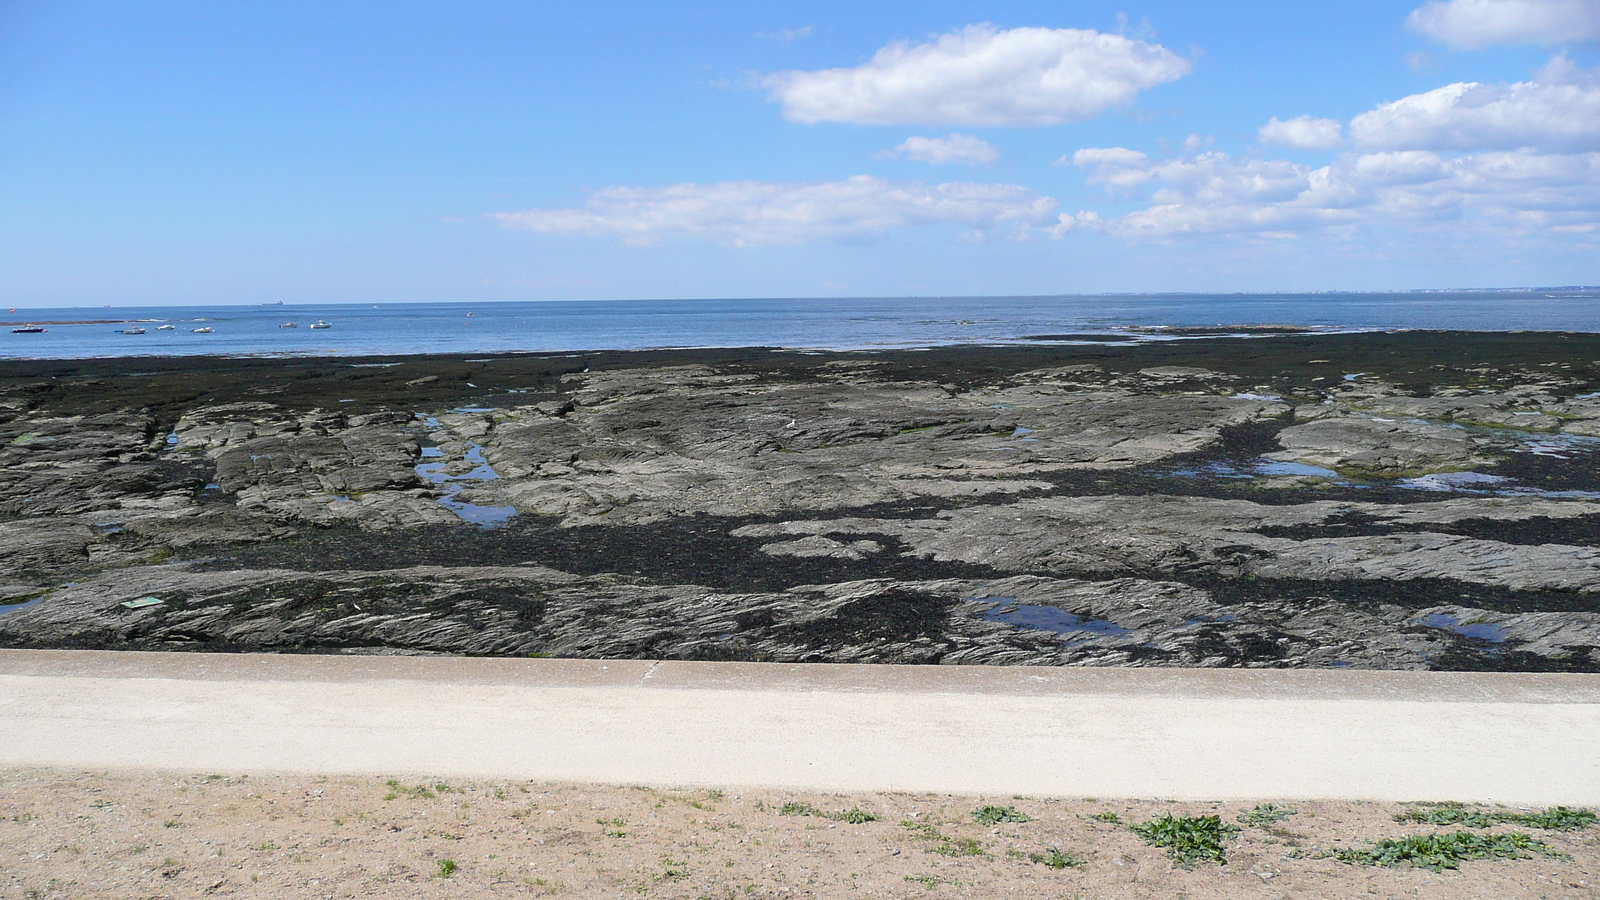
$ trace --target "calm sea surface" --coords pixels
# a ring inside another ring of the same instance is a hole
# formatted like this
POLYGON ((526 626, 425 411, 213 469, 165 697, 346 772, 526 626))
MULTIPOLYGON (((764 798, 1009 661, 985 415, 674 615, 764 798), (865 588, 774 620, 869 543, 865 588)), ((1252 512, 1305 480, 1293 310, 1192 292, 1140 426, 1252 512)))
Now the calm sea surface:
POLYGON ((585 301, 462 304, 298 305, 24 309, 1 317, 8 323, 0 333, 0 358, 71 358, 152 355, 350 355, 758 346, 829 349, 859 349, 1026 342, 1031 334, 1112 333, 1131 327, 1287 324, 1338 330, 1416 328, 1492 331, 1553 330, 1600 332, 1600 290, 1558 292, 1227 295, 1140 295, 1035 297, 585 301), (12 327, 38 323, 45 333, 15 334, 12 327), (141 335, 120 333, 136 322, 147 331, 141 335), (310 329, 320 319, 332 327, 310 329))

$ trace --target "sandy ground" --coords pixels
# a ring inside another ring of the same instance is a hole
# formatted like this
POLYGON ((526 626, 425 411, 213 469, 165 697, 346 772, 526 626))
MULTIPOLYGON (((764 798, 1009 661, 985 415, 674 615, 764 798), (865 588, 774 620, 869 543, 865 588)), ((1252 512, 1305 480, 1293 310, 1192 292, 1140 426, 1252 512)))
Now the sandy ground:
POLYGON ((1246 827, 1226 844, 1226 865, 1181 866, 1122 826, 1090 817, 1110 812, 1135 823, 1162 813, 1239 815, 1242 804, 894 793, 832 794, 767 790, 660 789, 529 782, 278 775, 178 774, 136 770, 104 773, 23 767, 0 771, 0 895, 7 898, 372 897, 844 897, 1004 896, 1083 898, 1589 898, 1600 894, 1600 827, 1571 832, 1528 831, 1570 857, 1466 862, 1456 871, 1356 866, 1319 856, 1321 851, 1441 828, 1394 822, 1403 805, 1338 801, 1279 801, 1297 813, 1276 824, 1246 827), (827 814, 858 808, 881 818, 854 825, 816 815, 783 815, 787 803, 805 804, 827 814), (970 813, 985 804, 1010 806, 1032 820, 981 826, 970 813), (1084 859, 1081 866, 1053 869, 1028 857, 1052 847, 1084 859))

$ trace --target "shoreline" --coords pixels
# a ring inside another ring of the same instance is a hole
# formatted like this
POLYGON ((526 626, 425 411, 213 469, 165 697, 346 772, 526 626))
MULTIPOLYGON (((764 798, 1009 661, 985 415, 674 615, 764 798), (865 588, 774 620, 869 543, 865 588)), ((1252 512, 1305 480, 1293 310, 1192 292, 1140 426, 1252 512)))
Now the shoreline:
POLYGON ((0 361, 0 552, 14 563, 0 599, 0 647, 398 653, 970 665, 1332 668, 1600 672, 1600 334, 1373 332, 1252 339, 1209 337, 1118 346, 947 347, 933 350, 806 353, 764 349, 318 358, 0 361))

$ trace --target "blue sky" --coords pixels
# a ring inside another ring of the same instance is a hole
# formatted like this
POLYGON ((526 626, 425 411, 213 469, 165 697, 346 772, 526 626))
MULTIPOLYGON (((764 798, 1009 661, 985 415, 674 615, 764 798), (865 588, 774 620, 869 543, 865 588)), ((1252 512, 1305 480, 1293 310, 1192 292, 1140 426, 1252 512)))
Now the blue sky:
POLYGON ((1600 0, 1446 0, 1340 3, 706 3, 672 6, 623 2, 378 4, 0 3, 0 303, 13 306, 292 302, 440 302, 580 298, 1040 294, 1116 291, 1247 291, 1418 288, 1600 282, 1600 0))

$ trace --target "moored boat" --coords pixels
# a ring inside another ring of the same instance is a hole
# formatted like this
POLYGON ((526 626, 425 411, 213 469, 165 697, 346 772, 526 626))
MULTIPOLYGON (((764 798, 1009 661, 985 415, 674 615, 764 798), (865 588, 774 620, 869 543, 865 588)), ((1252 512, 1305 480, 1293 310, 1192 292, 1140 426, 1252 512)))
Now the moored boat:
POLYGON ((42 327, 30 325, 24 325, 24 326, 11 329, 13 334, 20 334, 43 333, 47 330, 42 327))
POLYGON ((318 321, 308 326, 313 329, 327 329, 332 327, 331 324, 319 319, 318 321))
POLYGON ((203 334, 209 334, 214 332, 214 329, 208 326, 202 326, 202 327, 191 329, 192 333, 203 334))

